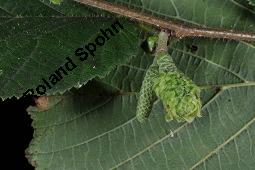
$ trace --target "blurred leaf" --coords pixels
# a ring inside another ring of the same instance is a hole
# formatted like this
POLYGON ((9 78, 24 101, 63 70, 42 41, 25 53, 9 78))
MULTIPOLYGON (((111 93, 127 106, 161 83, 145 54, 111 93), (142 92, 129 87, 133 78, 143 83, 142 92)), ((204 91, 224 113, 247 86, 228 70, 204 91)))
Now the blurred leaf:
POLYGON ((255 6, 255 0, 248 0, 251 5, 255 6))

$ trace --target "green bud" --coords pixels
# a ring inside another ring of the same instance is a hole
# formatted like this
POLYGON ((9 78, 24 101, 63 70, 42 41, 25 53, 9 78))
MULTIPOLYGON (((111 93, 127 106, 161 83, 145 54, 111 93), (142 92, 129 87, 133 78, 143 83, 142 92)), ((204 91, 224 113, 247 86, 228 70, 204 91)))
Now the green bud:
POLYGON ((179 122, 183 121, 192 122, 193 120, 196 116, 201 117, 201 111, 200 88, 191 80, 182 73, 177 71, 173 71, 175 72, 161 72, 159 76, 155 81, 154 85, 154 89, 156 94, 161 100, 163 103, 164 107, 166 111, 166 115, 165 117, 166 121, 170 121, 174 119, 178 121, 179 122))
POLYGON ((156 47, 156 43, 158 39, 158 36, 151 36, 147 38, 148 47, 150 52, 152 52, 155 47, 156 47))

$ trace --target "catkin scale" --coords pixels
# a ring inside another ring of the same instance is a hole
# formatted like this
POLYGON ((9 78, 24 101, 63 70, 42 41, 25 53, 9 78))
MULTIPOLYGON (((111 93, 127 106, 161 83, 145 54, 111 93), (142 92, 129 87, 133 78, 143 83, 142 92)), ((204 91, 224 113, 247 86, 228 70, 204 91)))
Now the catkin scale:
POLYGON ((172 57, 167 53, 162 53, 158 55, 157 58, 157 63, 159 67, 159 73, 175 72, 177 71, 177 67, 176 67, 174 62, 173 61, 172 57))
POLYGON ((158 77, 158 67, 156 63, 156 62, 155 58, 151 66, 147 70, 141 87, 139 96, 137 106, 136 116, 139 122, 143 122, 148 118, 152 108, 154 102, 157 98, 153 89, 155 79, 158 77))

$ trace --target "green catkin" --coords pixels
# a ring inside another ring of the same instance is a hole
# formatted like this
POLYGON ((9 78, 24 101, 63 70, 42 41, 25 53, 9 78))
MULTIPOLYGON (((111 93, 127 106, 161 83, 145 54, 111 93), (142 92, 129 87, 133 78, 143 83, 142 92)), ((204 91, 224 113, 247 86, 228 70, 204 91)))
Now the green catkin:
POLYGON ((154 90, 157 96, 162 102, 164 106, 166 112, 165 117, 166 121, 176 120, 179 122, 185 121, 189 122, 193 121, 195 117, 201 117, 201 110, 200 91, 199 87, 190 79, 183 74, 183 73, 176 71, 175 72, 171 72, 159 73, 159 77, 155 80, 154 85, 154 90))
POLYGON ((154 102, 158 97, 162 102, 166 112, 165 117, 166 121, 176 120, 180 122, 184 121, 191 122, 193 121, 195 117, 200 117, 201 110, 200 89, 193 81, 178 70, 173 61, 172 57, 168 54, 167 49, 167 41, 168 37, 165 32, 160 32, 158 39, 153 38, 149 45, 153 48, 153 41, 155 42, 157 39, 157 46, 156 50, 157 52, 153 63, 147 71, 142 84, 138 101, 137 110, 137 119, 142 122, 148 118, 152 108, 154 102))
POLYGON ((174 119, 180 122, 184 121, 191 122, 193 121, 195 117, 201 117, 201 107, 200 92, 200 88, 190 79, 186 76, 180 71, 176 67, 171 56, 166 52, 162 52, 157 57, 157 63, 159 67, 159 74, 158 78, 154 82, 154 90, 157 96, 163 103, 166 113, 165 117, 166 121, 170 121, 174 119))
POLYGON ((156 63, 156 59, 155 58, 152 64, 148 69, 146 72, 141 88, 138 100, 137 107, 136 116, 139 122, 143 122, 149 117, 153 104, 157 98, 153 89, 155 79, 158 77, 158 67, 156 63))

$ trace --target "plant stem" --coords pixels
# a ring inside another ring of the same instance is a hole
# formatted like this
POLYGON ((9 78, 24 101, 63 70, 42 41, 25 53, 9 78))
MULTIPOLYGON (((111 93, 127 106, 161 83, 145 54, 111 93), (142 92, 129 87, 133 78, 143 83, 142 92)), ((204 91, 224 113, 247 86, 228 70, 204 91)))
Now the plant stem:
POLYGON ((209 28, 205 28, 191 27, 180 24, 153 16, 143 13, 137 11, 126 7, 111 3, 108 2, 103 0, 74 0, 81 3, 108 11, 114 13, 142 22, 158 27, 160 30, 163 29, 168 30, 170 31, 172 36, 176 36, 177 38, 190 37, 199 37, 218 38, 229 39, 243 41, 255 41, 255 33, 240 32, 232 30, 222 30, 209 28))

